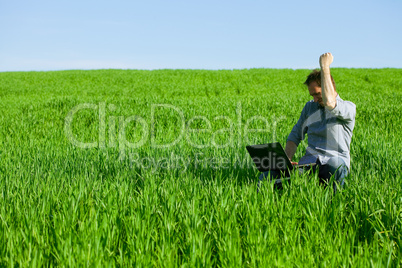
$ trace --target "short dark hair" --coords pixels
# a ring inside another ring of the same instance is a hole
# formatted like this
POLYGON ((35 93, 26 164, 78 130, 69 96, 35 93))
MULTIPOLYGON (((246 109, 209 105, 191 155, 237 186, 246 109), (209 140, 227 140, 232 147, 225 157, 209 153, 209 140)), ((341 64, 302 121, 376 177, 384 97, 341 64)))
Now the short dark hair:
MULTIPOLYGON (((314 69, 307 77, 306 81, 303 83, 307 86, 309 86, 311 82, 315 82, 314 81, 321 87, 321 71, 318 69, 314 69)), ((335 90, 336 90, 336 86, 333 78, 331 74, 331 80, 335 90)))

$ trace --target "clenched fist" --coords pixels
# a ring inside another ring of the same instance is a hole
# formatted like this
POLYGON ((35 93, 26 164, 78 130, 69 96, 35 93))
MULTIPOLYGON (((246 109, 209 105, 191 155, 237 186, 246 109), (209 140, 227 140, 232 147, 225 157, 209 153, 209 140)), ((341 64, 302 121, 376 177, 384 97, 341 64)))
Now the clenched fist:
POLYGON ((326 53, 321 55, 319 60, 321 68, 321 69, 328 68, 329 68, 330 65, 333 61, 333 57, 331 53, 326 53))

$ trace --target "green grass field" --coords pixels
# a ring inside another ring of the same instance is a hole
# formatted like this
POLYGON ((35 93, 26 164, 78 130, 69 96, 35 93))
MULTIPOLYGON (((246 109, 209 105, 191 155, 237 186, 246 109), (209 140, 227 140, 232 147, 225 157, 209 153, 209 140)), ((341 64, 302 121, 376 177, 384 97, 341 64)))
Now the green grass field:
MULTIPOLYGON (((247 70, 157 70, 153 71, 117 70, 0 73, 0 266, 181 266, 260 267, 269 266, 396 267, 402 265, 402 138, 402 69, 332 69, 340 97, 357 105, 356 123, 351 146, 351 173, 343 190, 333 196, 331 189, 321 187, 316 176, 292 175, 292 185, 285 185, 284 190, 274 190, 272 183, 264 183, 257 195, 258 174, 245 150, 245 145, 278 141, 284 144, 304 105, 311 98, 303 83, 310 70, 251 69, 247 70)), ((307 139, 297 148, 296 160, 303 156, 307 143, 307 139)))

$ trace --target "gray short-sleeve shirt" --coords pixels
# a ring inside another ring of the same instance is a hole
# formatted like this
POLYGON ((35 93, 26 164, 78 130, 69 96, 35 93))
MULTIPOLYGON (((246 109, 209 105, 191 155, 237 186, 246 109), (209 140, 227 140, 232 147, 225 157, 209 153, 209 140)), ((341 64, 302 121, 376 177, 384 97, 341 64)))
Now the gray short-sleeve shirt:
POLYGON ((299 160, 299 164, 315 163, 318 158, 322 164, 326 164, 331 157, 340 157, 345 163, 350 171, 350 145, 355 123, 356 108, 355 104, 349 101, 345 101, 340 98, 338 93, 336 100, 336 106, 333 110, 328 110, 312 100, 306 103, 302 111, 301 116, 289 135, 287 141, 293 141, 297 146, 304 139, 306 134, 308 135, 308 146, 306 150, 306 154, 299 160))

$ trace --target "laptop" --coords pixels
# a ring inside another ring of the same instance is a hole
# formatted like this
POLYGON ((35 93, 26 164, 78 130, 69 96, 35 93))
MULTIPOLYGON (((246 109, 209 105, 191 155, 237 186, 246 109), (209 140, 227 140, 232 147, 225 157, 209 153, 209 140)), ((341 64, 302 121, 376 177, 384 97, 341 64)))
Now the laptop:
POLYGON ((261 172, 265 172, 271 170, 289 171, 295 168, 309 168, 315 165, 315 163, 300 165, 292 165, 282 146, 279 142, 274 143, 255 145, 250 145, 246 146, 247 150, 254 162, 257 168, 261 172))

